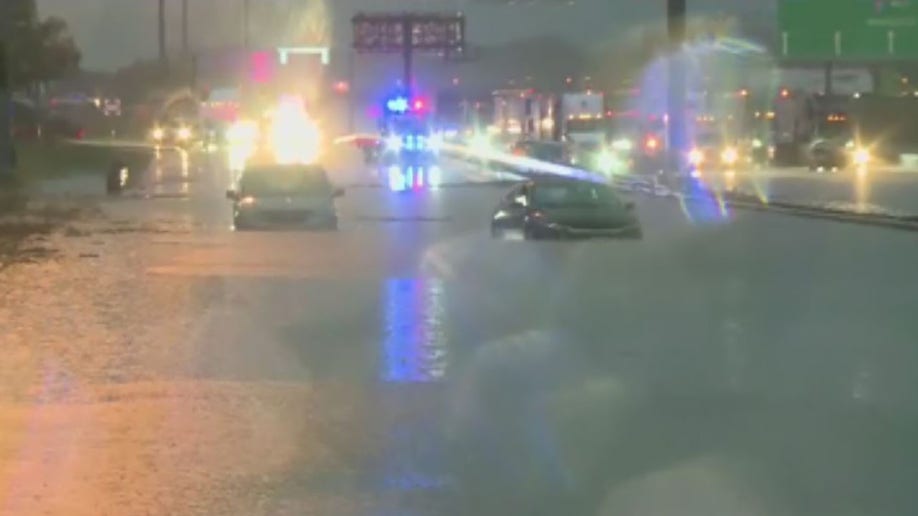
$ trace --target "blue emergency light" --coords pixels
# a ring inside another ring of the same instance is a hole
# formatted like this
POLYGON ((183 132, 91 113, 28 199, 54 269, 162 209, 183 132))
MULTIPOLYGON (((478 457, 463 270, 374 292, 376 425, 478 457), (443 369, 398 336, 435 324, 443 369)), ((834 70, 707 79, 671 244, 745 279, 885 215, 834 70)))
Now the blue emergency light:
POLYGON ((409 111, 410 105, 408 99, 404 97, 394 97, 396 98, 389 99, 386 103, 387 111, 400 114, 409 111))

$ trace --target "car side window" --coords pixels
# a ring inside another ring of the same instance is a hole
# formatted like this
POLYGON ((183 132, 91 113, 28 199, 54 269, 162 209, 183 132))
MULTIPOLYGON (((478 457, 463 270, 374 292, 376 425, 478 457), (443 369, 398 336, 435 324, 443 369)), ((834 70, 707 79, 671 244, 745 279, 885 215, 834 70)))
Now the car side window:
POLYGON ((522 185, 512 192, 512 194, 508 200, 508 204, 512 206, 528 206, 529 189, 530 191, 529 185, 522 185))
POLYGON ((524 192, 526 185, 519 185, 511 190, 504 196, 503 200, 503 204, 510 206, 516 203, 520 197, 525 195, 524 192))

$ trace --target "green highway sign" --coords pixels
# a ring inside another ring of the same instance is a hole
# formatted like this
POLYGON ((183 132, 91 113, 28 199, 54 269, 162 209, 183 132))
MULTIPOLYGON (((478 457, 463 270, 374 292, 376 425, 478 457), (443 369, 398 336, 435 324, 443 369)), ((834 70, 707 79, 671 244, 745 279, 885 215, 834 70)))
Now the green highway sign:
POLYGON ((778 8, 779 26, 777 47, 781 58, 791 61, 826 61, 830 60, 864 62, 918 59, 918 0, 779 0, 778 8))

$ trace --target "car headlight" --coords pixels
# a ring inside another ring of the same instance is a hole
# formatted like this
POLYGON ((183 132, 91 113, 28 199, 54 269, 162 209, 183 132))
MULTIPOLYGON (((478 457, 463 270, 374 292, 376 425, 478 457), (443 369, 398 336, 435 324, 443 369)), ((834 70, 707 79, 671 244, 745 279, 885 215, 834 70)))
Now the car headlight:
POLYGON ((191 138, 192 134, 191 129, 187 127, 180 127, 177 131, 176 136, 177 134, 178 139, 183 140, 187 140, 191 138))
POLYGON ((854 152, 853 156, 853 160, 855 164, 859 166, 863 166, 867 164, 871 161, 871 154, 869 150, 864 148, 859 148, 854 152))
POLYGON ((241 207, 245 207, 252 206, 256 203, 256 199, 254 197, 250 196, 246 196, 242 198, 241 198, 239 202, 239 206, 241 207))
POLYGON ((721 155, 721 159, 724 164, 731 165, 735 164, 738 160, 739 157, 738 152, 735 148, 729 147, 722 151, 721 155))
POLYGON ((704 162, 704 154, 701 150, 697 149, 692 149, 689 153, 688 157, 690 164, 697 166, 704 162))
POLYGON ((152 130, 151 134, 154 140, 161 140, 164 138, 165 134, 164 130, 161 128, 157 127, 152 130))

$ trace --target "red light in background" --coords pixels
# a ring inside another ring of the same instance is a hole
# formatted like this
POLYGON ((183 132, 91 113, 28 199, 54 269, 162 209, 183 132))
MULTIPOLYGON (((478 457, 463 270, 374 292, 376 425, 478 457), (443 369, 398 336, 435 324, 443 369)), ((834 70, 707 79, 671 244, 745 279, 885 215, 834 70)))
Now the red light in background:
POLYGON ((780 93, 780 96, 783 98, 788 98, 790 94, 789 90, 785 89, 782 89, 780 93))
POLYGON ((648 150, 654 150, 658 148, 659 144, 658 140, 655 137, 651 136, 647 138, 645 145, 648 150))
POLYGON ((747 89, 741 89, 739 93, 740 93, 740 96, 745 97, 746 97, 750 94, 749 93, 747 89))
POLYGON ((341 93, 341 94, 349 92, 350 88, 349 83, 345 81, 339 81, 334 84, 334 89, 337 93, 341 93))
POLYGON ((250 56, 250 77, 253 82, 260 83, 267 83, 273 78, 274 72, 274 64, 273 53, 261 51, 259 52, 253 52, 250 56))

